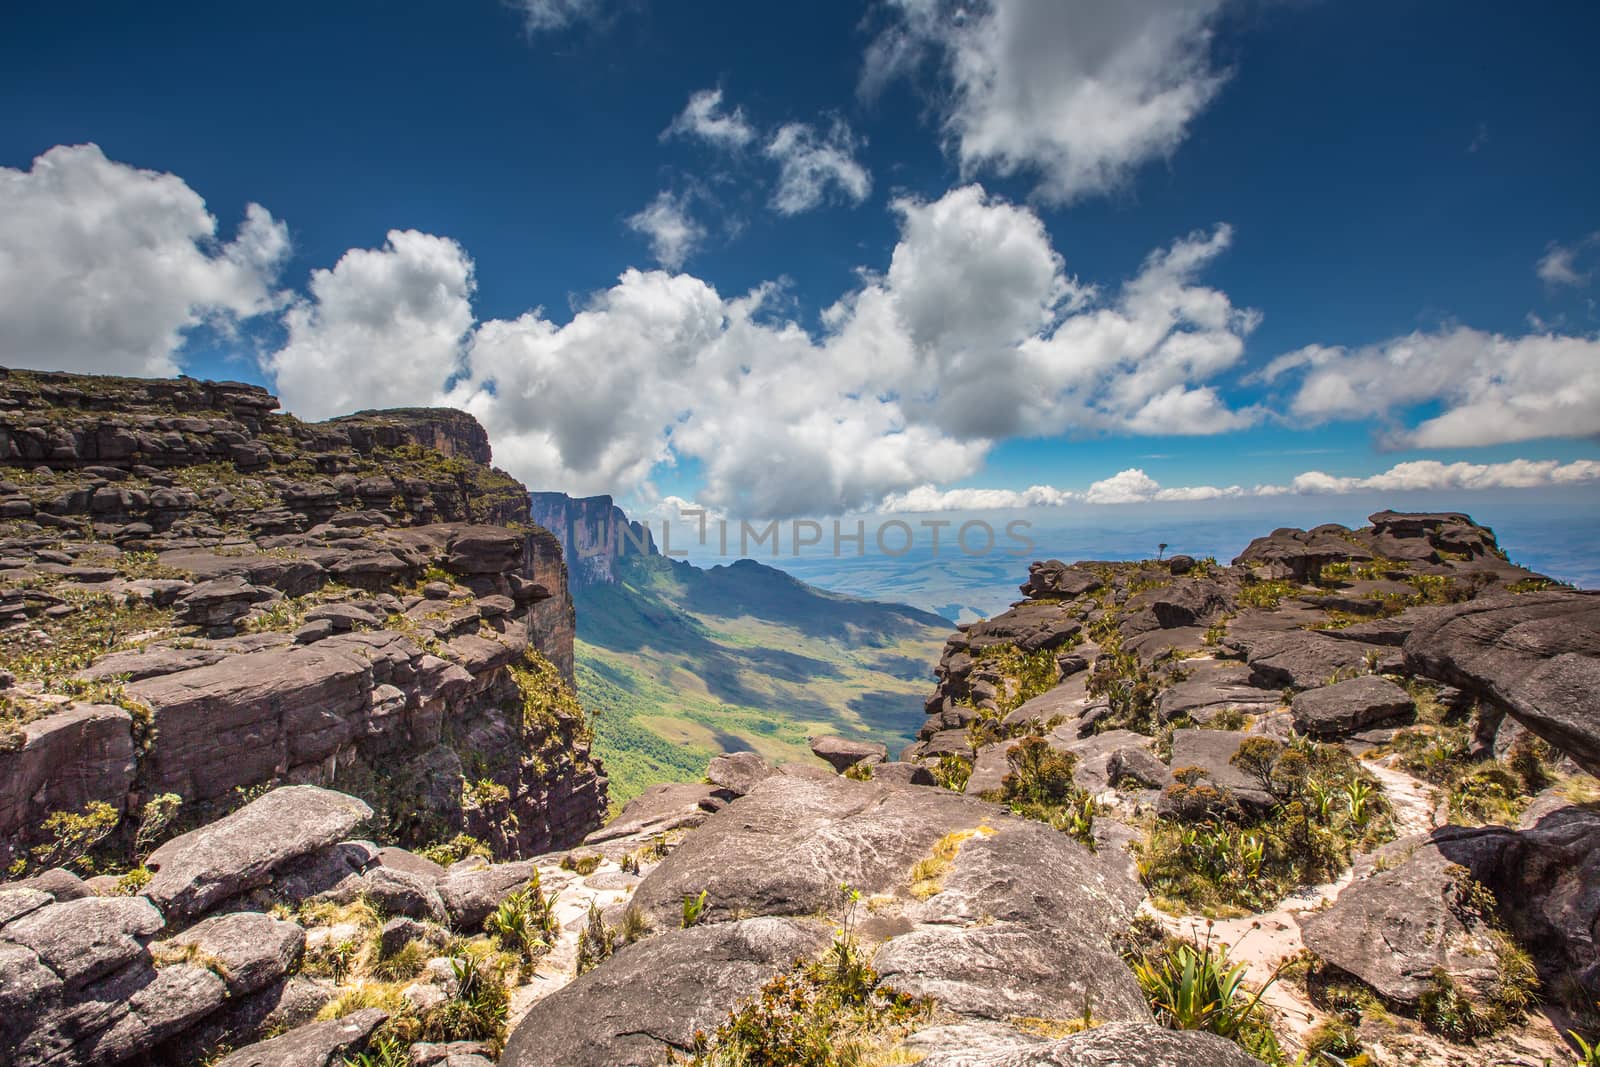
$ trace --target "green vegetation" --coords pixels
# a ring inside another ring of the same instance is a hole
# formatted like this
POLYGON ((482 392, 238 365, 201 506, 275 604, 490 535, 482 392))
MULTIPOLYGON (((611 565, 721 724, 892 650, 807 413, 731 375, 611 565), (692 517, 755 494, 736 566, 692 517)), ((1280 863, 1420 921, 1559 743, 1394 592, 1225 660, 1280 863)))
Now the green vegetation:
POLYGON ((812 762, 807 736, 825 734, 884 741, 892 750, 912 742, 924 720, 923 699, 950 624, 912 609, 839 597, 805 585, 778 571, 748 563, 703 570, 657 557, 628 556, 616 562, 619 584, 575 588, 578 633, 576 652, 579 687, 592 714, 596 754, 605 761, 613 803, 620 805, 659 781, 698 782, 709 759, 723 751, 752 748, 771 761, 812 762))
POLYGON ((1293 583, 1285 580, 1258 580, 1247 582, 1240 591, 1237 597, 1237 602, 1241 607, 1265 609, 1276 609, 1284 598, 1295 596, 1300 592, 1300 588, 1293 583))
POLYGON ((1284 1056, 1260 1005, 1262 996, 1278 978, 1276 974, 1252 994, 1243 986, 1247 965, 1231 963, 1228 947, 1213 942, 1209 926, 1205 940, 1198 944, 1177 940, 1169 940, 1152 955, 1145 955, 1133 963, 1134 972, 1159 1022, 1172 1029, 1207 1031, 1229 1039, 1267 1063, 1282 1063, 1284 1056))
POLYGON ((32 849, 28 858, 18 859, 8 873, 10 877, 19 877, 28 873, 58 867, 72 866, 91 874, 96 869, 89 854, 115 831, 121 823, 121 815, 104 801, 90 801, 80 812, 56 811, 48 814, 40 828, 50 841, 32 849))
POLYGON ((1533 960, 1515 941, 1499 918, 1497 901, 1491 891, 1473 879, 1465 867, 1452 867, 1455 889, 1450 905, 1466 924, 1487 928, 1495 950, 1495 974, 1489 989, 1477 997, 1458 986, 1447 972, 1437 968, 1419 1002, 1418 1018, 1431 1030, 1458 1042, 1492 1034, 1522 1019, 1538 999, 1539 981, 1533 960))
POLYGON ((909 892, 915 899, 925 900, 943 890, 941 879, 950 868, 964 843, 976 837, 991 836, 995 831, 986 825, 981 825, 976 828, 954 831, 944 836, 933 846, 928 855, 914 864, 909 876, 910 885, 909 892))
POLYGON ((930 772, 940 786, 955 792, 964 792, 972 771, 972 762, 966 758, 958 755, 945 755, 940 758, 937 764, 929 767, 930 772))
POLYGON ((1268 818, 1250 819, 1227 791, 1209 784, 1198 767, 1174 771, 1179 780, 1168 788, 1176 807, 1198 820, 1192 823, 1164 817, 1153 821, 1139 849, 1139 874, 1159 906, 1182 911, 1254 911, 1270 907, 1296 886, 1328 881, 1348 866, 1355 851, 1367 851, 1393 836, 1393 819, 1387 802, 1355 760, 1341 747, 1315 744, 1297 736, 1287 745, 1262 737, 1246 739, 1232 762, 1255 779, 1276 802, 1268 818))
POLYGON ((695 1067, 861 1067, 884 1062, 893 1045, 931 1013, 931 1002, 896 992, 881 984, 853 930, 859 893, 844 886, 846 915, 830 948, 814 961, 797 961, 791 969, 767 982, 753 999, 736 1010, 711 1034, 696 1032, 693 1055, 686 1062, 695 1067))
POLYGON ((1080 641, 1076 639, 1068 645, 1026 652, 1012 643, 997 644, 982 650, 975 657, 977 663, 1003 675, 1014 683, 996 699, 1000 715, 1007 715, 1031 699, 1053 688, 1061 678, 1056 658, 1080 641))
POLYGON ((553 909, 559 893, 543 894, 537 873, 531 882, 502 901, 484 922, 484 931, 499 949, 514 956, 520 961, 522 974, 527 976, 538 958, 545 954, 559 935, 559 926, 553 909))
POLYGON ((703 916, 708 903, 709 892, 703 889, 697 896, 692 894, 684 894, 682 901, 681 927, 686 929, 695 926, 703 916))
POLYGON ((1012 814, 1043 822, 1094 848, 1093 827, 1095 804, 1091 794, 1074 784, 1073 775, 1077 760, 1074 754, 1056 751, 1042 738, 1030 737, 1022 740, 1007 753, 1009 770, 996 794, 984 796, 1007 804, 1012 814))
POLYGON ((575 740, 588 741, 592 736, 586 724, 583 709, 576 695, 566 684, 557 668, 536 649, 529 647, 519 663, 513 664, 508 668, 522 696, 522 717, 524 733, 531 738, 544 739, 560 733, 565 723, 576 723, 575 740))
POLYGON ((1157 699, 1161 686, 1151 671, 1135 653, 1123 650, 1119 632, 1114 630, 1102 640, 1102 651, 1095 661, 1087 681, 1087 693, 1092 698, 1106 700, 1110 706, 1110 712, 1095 722, 1096 733, 1119 728, 1152 735, 1157 731, 1157 699))
POLYGON ((1531 797, 1557 780, 1550 769, 1555 755, 1547 744, 1528 733, 1516 739, 1504 760, 1473 758, 1467 711, 1448 712, 1438 701, 1433 687, 1414 682, 1409 687, 1417 706, 1417 723, 1397 733, 1388 746, 1397 754, 1397 766, 1437 787, 1447 801, 1451 821, 1469 825, 1489 823, 1515 824, 1531 797))

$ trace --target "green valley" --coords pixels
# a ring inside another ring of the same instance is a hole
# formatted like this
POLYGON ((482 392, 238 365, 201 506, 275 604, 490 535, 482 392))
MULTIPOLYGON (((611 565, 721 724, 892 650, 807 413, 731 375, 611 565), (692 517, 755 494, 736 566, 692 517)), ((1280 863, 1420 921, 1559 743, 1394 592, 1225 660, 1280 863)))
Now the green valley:
POLYGON ((577 665, 580 693, 594 720, 596 753, 604 759, 613 804, 620 805, 654 782, 699 780, 710 757, 722 751, 753 749, 773 761, 811 760, 806 737, 822 733, 881 741, 895 751, 911 742, 923 718, 923 700, 931 690, 932 668, 952 625, 939 616, 903 605, 866 601, 822 591, 773 568, 748 560, 705 569, 657 555, 617 557, 614 582, 578 583, 573 591, 577 612, 577 665))

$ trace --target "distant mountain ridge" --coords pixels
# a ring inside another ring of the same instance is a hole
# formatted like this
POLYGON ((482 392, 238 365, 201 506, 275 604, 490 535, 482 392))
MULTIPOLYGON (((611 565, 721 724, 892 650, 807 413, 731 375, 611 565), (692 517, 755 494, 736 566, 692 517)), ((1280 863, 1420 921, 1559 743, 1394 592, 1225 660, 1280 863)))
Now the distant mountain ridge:
POLYGON ((569 577, 575 587, 594 584, 613 584, 617 581, 616 562, 627 556, 659 556, 647 524, 630 520, 608 494, 574 499, 563 492, 533 492, 529 494, 531 520, 554 533, 562 545, 567 562, 569 577))
POLYGON ((586 706, 595 711, 596 749, 605 761, 614 802, 624 802, 656 781, 700 781, 708 758, 726 750, 754 749, 773 761, 812 761, 806 737, 823 733, 883 742, 896 750, 911 742, 924 717, 923 700, 950 622, 912 606, 859 599, 810 586, 782 570, 748 559, 708 568, 661 556, 642 524, 634 523, 607 496, 573 499, 557 493, 532 493, 532 516, 564 542, 577 616, 576 656, 580 691, 586 706))

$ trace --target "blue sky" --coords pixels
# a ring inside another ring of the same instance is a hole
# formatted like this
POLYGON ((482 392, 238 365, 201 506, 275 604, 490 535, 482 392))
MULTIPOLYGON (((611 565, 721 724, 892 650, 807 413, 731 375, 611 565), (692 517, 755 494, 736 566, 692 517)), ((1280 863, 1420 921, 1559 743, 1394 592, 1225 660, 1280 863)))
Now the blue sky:
POLYGON ((320 418, 353 407, 445 402, 468 407, 490 427, 500 461, 536 488, 613 492, 643 509, 678 496, 754 516, 1032 503, 1043 508, 1281 494, 1307 503, 1329 493, 1441 491, 1506 500, 1537 486, 1592 500, 1600 473, 1600 196, 1600 87, 1581 46, 1600 29, 1595 5, 1017 2, 760 5, 591 0, 278 5, 271 15, 225 5, 33 7, 8 14, 0 60, 0 253, 0 365, 237 377, 272 385, 294 412, 320 418))

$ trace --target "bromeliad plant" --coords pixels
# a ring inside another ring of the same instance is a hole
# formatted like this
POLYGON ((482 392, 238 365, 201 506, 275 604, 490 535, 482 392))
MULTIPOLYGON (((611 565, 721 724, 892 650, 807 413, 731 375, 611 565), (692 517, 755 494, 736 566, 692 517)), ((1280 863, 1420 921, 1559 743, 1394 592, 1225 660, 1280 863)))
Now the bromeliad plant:
POLYGON ((1228 947, 1214 942, 1210 923, 1203 941, 1197 945, 1182 941, 1172 942, 1154 958, 1146 955, 1133 963, 1134 972, 1159 1021, 1171 1029, 1208 1031, 1258 1053, 1277 1052, 1277 1044, 1260 1011, 1261 999, 1278 978, 1277 971, 1252 995, 1244 985, 1247 964, 1231 962, 1228 947))

